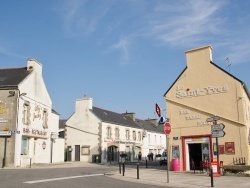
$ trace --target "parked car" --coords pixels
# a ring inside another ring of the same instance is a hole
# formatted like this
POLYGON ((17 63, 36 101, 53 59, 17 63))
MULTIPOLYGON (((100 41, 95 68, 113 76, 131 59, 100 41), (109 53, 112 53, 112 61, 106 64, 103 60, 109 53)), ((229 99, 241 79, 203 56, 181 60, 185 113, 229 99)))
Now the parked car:
POLYGON ((166 150, 164 151, 163 152, 161 156, 159 161, 160 165, 167 165, 167 151, 166 150))

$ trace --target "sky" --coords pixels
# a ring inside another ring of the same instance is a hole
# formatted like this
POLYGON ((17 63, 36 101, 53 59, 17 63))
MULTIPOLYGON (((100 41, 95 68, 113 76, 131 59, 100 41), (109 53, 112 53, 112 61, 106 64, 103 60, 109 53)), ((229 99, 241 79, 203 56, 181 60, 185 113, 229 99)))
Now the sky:
POLYGON ((44 0, 40 1, 28 0, 1 0, 0 5, 0 68, 27 67, 27 58, 34 58, 43 65, 43 77, 53 104, 53 109, 60 114, 60 119, 67 119, 75 112, 75 99, 82 99, 85 95, 93 99, 93 105, 100 108, 119 113, 134 112, 139 119, 153 119, 158 117, 155 111, 155 103, 159 105, 162 110, 162 114, 166 114, 165 110, 166 106, 164 98, 164 94, 180 74, 186 66, 185 51, 207 45, 211 45, 213 49, 213 62, 220 67, 244 82, 250 89, 250 14, 249 10, 250 4, 249 0, 139 0, 44 0))

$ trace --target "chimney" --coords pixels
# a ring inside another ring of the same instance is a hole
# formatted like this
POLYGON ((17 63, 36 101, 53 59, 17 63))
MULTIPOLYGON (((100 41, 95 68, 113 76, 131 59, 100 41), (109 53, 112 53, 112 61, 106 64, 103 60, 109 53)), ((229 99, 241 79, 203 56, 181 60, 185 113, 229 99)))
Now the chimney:
POLYGON ((39 74, 42 74, 42 67, 43 65, 36 60, 34 59, 29 58, 27 61, 27 70, 30 71, 34 71, 39 74))
POLYGON ((81 99, 76 99, 75 112, 76 113, 84 113, 89 110, 92 109, 93 102, 92 98, 90 98, 86 96, 85 96, 81 99))
POLYGON ((187 67, 189 68, 193 66, 203 66, 204 68, 204 65, 210 63, 212 60, 212 48, 209 44, 208 46, 204 46, 199 48, 189 50, 184 53, 186 53, 187 67))
POLYGON ((135 120, 135 113, 131 112, 133 113, 127 113, 127 112, 122 115, 124 115, 131 118, 134 122, 135 120))
POLYGON ((158 124, 158 119, 147 119, 144 121, 149 122, 155 125, 156 127, 158 124))

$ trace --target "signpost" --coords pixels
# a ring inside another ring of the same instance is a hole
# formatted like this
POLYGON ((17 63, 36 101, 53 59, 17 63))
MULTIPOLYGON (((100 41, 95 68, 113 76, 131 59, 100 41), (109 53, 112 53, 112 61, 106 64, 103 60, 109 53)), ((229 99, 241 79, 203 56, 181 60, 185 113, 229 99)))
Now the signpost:
POLYGON ((224 137, 225 133, 223 130, 225 127, 225 125, 221 123, 219 124, 212 125, 211 129, 212 135, 213 138, 224 137))
POLYGON ((164 131, 166 135, 169 135, 171 132, 171 126, 169 122, 165 122, 164 125, 164 131))
POLYGON ((167 159, 168 163, 167 161, 167 183, 169 183, 169 168, 170 164, 169 166, 170 162, 169 157, 170 156, 169 147, 169 140, 168 136, 171 132, 171 126, 169 122, 165 122, 163 128, 164 126, 164 133, 166 134, 167 144, 167 157, 168 155, 167 159))
POLYGON ((158 116, 161 117, 161 110, 158 104, 156 102, 155 107, 155 109, 158 116))
MULTIPOLYGON (((214 162, 212 167, 212 165, 211 166, 211 168, 213 168, 212 172, 216 170, 217 177, 221 175, 217 173, 221 171, 219 171, 219 147, 218 138, 220 137, 224 137, 225 133, 224 131, 223 131, 225 127, 226 126, 222 123, 217 124, 217 121, 221 119, 220 118, 219 116, 214 116, 206 119, 207 122, 213 122, 213 125, 211 127, 211 133, 213 138, 216 138, 216 143, 217 155, 217 159, 216 163, 215 161, 211 161, 211 163, 212 164, 212 162, 214 162), (214 168, 215 165, 217 165, 217 170, 215 169, 214 168)), ((211 179, 212 177, 215 174, 211 174, 211 179)))

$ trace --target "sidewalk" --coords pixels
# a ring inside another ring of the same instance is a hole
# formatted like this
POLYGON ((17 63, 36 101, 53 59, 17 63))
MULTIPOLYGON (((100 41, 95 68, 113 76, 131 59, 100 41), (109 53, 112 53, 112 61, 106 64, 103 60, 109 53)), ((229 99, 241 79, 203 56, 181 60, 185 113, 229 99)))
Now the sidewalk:
MULTIPOLYGON (((111 172, 114 174, 109 177, 125 181, 135 182, 138 183, 155 185, 167 187, 182 187, 189 188, 207 187, 211 187, 211 177, 207 174, 201 174, 198 172, 194 173, 188 172, 177 172, 169 171, 169 182, 167 176, 167 170, 152 169, 146 168, 139 168, 139 179, 137 179, 137 169, 131 168, 125 168, 125 173, 123 177, 123 173, 119 174, 119 168, 117 172, 111 172)), ((241 188, 246 187, 250 188, 250 177, 225 176, 219 177, 213 177, 214 187, 221 188, 232 188, 239 187, 241 188)))

